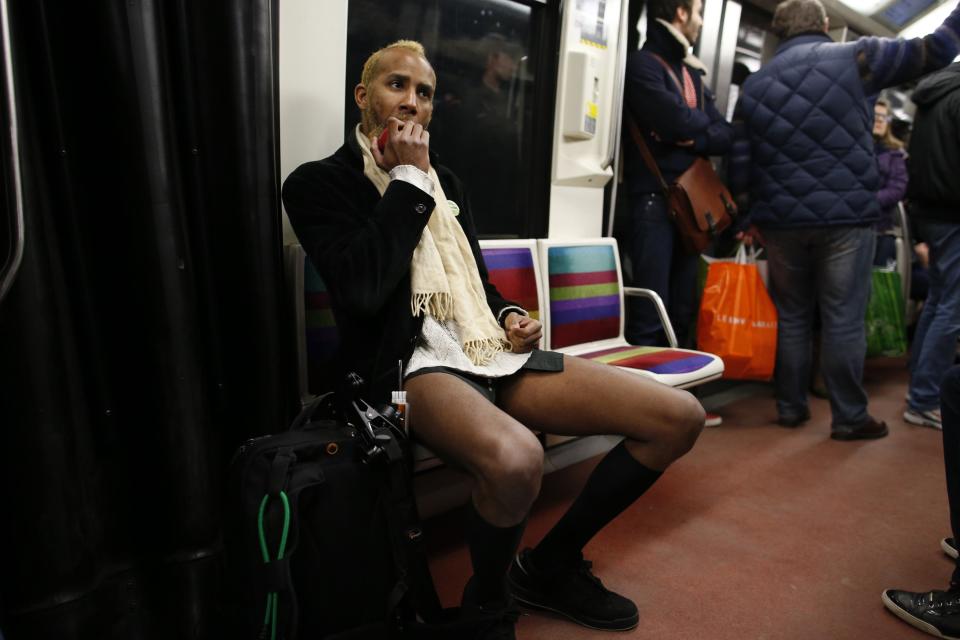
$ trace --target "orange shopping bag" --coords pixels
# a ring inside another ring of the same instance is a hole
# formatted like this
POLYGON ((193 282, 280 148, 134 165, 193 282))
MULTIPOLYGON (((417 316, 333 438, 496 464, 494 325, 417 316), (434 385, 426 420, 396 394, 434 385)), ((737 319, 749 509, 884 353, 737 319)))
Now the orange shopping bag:
POLYGON ((754 252, 748 257, 742 245, 734 262, 713 262, 709 266, 698 318, 697 339, 698 349, 719 355, 725 364, 723 378, 767 380, 772 377, 776 357, 777 335, 777 317, 776 310, 759 275, 754 252))

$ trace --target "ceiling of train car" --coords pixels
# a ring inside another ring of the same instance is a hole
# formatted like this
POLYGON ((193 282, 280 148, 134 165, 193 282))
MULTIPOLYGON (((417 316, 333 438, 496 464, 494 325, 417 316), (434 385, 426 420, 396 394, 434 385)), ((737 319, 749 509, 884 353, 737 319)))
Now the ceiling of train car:
MULTIPOLYGON (((925 35, 941 23, 944 18, 956 4, 956 0, 822 0, 828 12, 833 27, 849 27, 853 32, 850 36, 867 35, 893 36, 902 34, 908 37, 919 35, 925 35)), ((752 4, 772 14, 779 0, 747 0, 752 4)))
MULTIPOLYGON (((879 34, 888 35, 882 31, 888 30, 892 34, 899 34, 932 13, 944 10, 948 13, 956 4, 951 0, 835 0, 832 4, 838 4, 851 11, 864 20, 865 26, 869 27, 871 22, 883 28, 879 34)), ((851 27, 855 27, 855 20, 846 20, 851 27)), ((874 33, 873 29, 860 29, 867 33, 874 33)), ((842 14, 842 18, 851 17, 842 14)))

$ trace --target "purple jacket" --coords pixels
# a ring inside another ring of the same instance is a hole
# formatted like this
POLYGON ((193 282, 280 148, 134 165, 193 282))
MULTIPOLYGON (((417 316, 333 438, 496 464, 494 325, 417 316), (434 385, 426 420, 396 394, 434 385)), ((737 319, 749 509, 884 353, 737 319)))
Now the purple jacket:
POLYGON ((889 148, 878 142, 875 147, 878 170, 880 177, 880 187, 876 194, 881 210, 881 216, 875 228, 880 231, 890 230, 895 225, 895 208, 898 202, 905 196, 908 182, 905 153, 901 150, 889 148))

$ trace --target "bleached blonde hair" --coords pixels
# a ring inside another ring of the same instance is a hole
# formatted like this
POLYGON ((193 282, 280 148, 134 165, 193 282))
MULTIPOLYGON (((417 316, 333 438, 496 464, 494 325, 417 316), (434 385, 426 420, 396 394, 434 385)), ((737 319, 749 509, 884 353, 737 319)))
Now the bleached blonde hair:
POLYGON ((427 61, 426 50, 419 41, 402 39, 385 46, 374 52, 368 57, 363 66, 360 81, 363 86, 368 87, 370 83, 376 75, 378 71, 378 66, 381 58, 384 53, 392 49, 400 49, 410 51, 427 61))

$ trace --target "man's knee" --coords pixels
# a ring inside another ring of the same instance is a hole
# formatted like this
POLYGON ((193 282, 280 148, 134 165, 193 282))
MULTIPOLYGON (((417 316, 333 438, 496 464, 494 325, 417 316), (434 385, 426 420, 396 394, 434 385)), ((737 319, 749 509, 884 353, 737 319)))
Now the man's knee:
POLYGON ((530 431, 520 431, 500 440, 495 454, 489 457, 481 471, 483 484, 495 495, 491 496, 506 509, 512 511, 526 512, 538 494, 543 473, 544 461, 543 449, 536 437, 530 431))
POLYGON ((672 458, 677 459, 691 450, 703 429, 705 420, 705 412, 699 401, 691 393, 684 391, 676 391, 669 407, 667 420, 669 424, 667 445, 672 453, 672 458))

